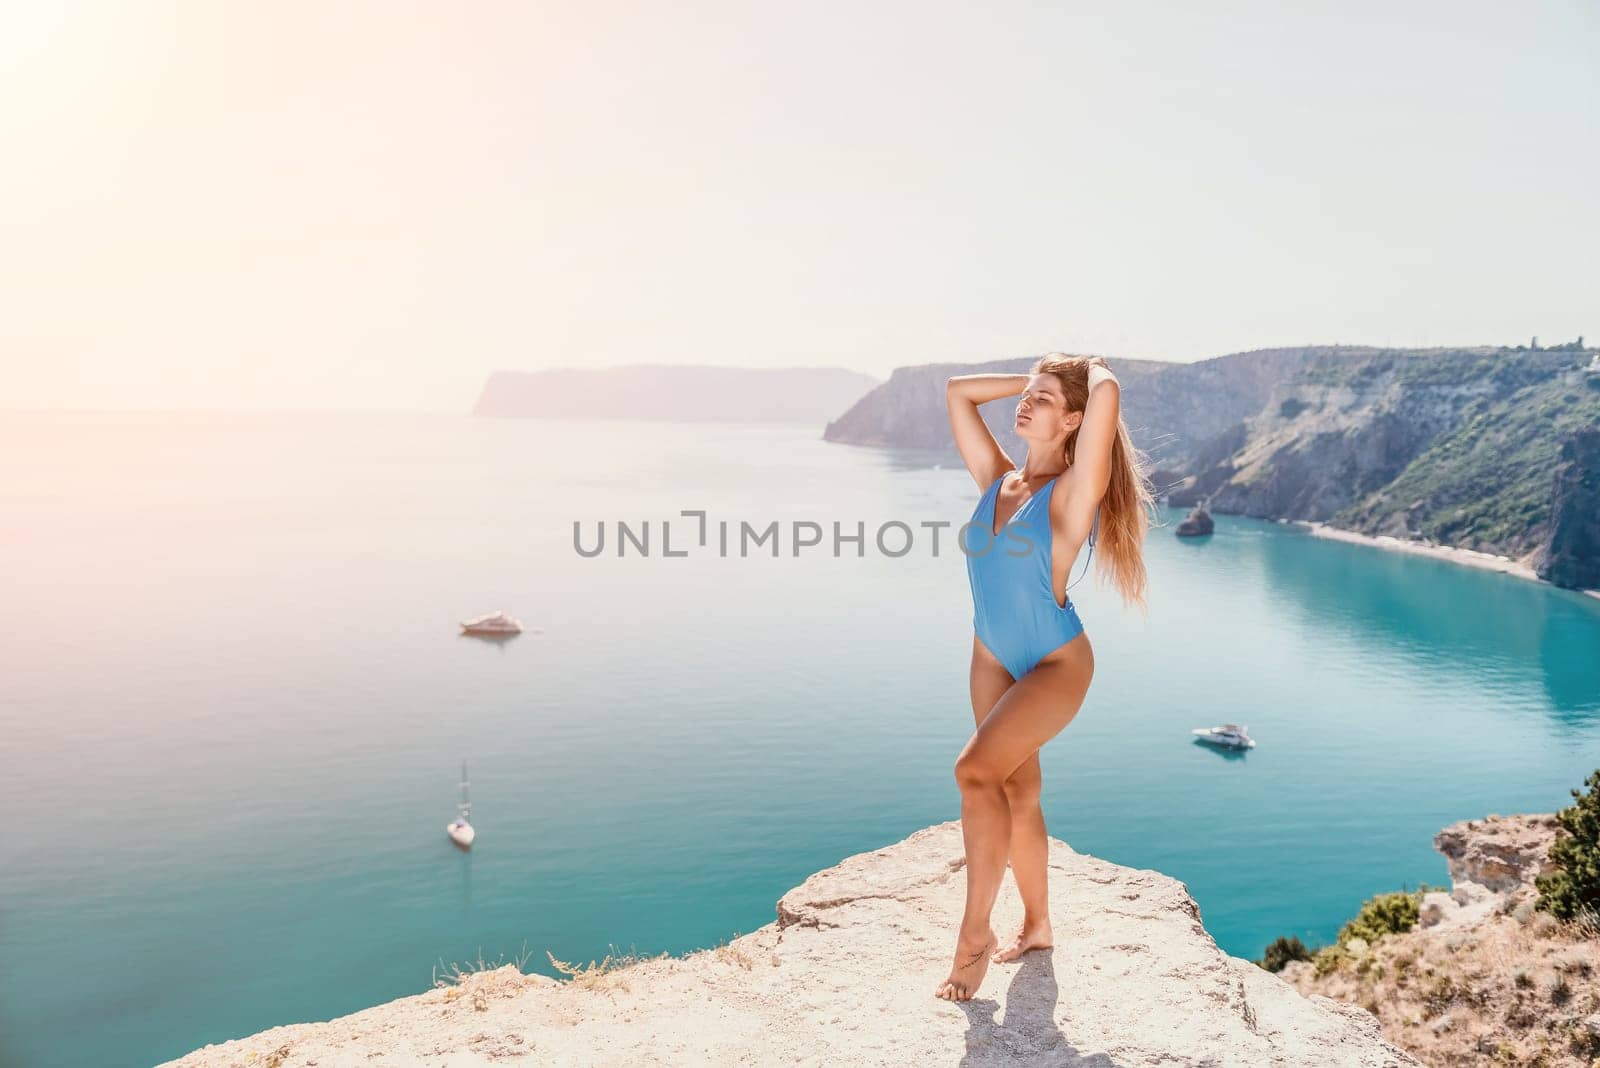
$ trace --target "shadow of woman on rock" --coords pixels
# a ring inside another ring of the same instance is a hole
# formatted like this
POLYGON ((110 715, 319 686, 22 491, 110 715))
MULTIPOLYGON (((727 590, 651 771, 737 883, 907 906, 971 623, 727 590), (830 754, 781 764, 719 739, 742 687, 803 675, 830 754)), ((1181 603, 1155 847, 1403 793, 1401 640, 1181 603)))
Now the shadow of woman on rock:
MULTIPOLYGON (((1023 956, 1006 992, 1004 1019, 996 1022, 995 1015, 1000 1006, 996 1000, 981 998, 955 1002, 969 1017, 961 1068, 987 1068, 991 1066, 1032 1066, 1038 1068, 1119 1068, 1108 1054, 1100 1052, 1085 1055, 1072 1045, 1055 1022, 1060 993, 1052 952, 1034 951, 1023 956)), ((988 977, 997 977, 993 965, 988 977)))

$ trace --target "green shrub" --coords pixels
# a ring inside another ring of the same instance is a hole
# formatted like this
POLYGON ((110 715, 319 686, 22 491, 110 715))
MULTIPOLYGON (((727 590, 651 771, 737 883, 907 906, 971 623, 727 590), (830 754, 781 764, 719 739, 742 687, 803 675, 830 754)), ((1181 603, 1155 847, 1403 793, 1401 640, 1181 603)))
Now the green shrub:
POLYGON ((1398 892, 1376 895, 1363 904, 1357 916, 1342 927, 1337 937, 1337 944, 1346 946, 1352 938, 1362 938, 1370 945, 1375 944, 1385 935, 1410 931, 1417 922, 1423 890, 1412 892, 1398 892))
POLYGON ((1563 920, 1573 920, 1588 912, 1600 910, 1600 768, 1586 779, 1587 793, 1571 790, 1576 803, 1556 814, 1558 821, 1567 834, 1554 842, 1547 855, 1555 870, 1534 880, 1540 893, 1535 907, 1563 920))
MULTIPOLYGON (((1279 937, 1264 950, 1263 957, 1253 962, 1268 971, 1278 972, 1290 961, 1311 961, 1319 977, 1335 970, 1352 957, 1348 945, 1353 938, 1363 939, 1369 946, 1376 944, 1384 935, 1409 931, 1417 922, 1422 898, 1429 888, 1424 881, 1416 891, 1401 891, 1378 895, 1364 902, 1357 916, 1342 927, 1334 943, 1323 947, 1307 947, 1296 937, 1279 937)), ((1412 957, 1396 963, 1401 972, 1415 963, 1412 957)), ((1363 957, 1362 972, 1373 964, 1369 957, 1363 957)))
POLYGON ((1338 969, 1342 963, 1348 960, 1350 956, 1343 945, 1335 944, 1323 947, 1314 952, 1312 959, 1316 974, 1320 977, 1324 976, 1338 969))
POLYGON ((1262 959, 1255 962, 1264 969, 1275 973, 1281 971, 1284 965, 1291 961, 1308 961, 1312 959, 1311 953, 1298 937, 1285 938, 1280 936, 1265 949, 1262 959))

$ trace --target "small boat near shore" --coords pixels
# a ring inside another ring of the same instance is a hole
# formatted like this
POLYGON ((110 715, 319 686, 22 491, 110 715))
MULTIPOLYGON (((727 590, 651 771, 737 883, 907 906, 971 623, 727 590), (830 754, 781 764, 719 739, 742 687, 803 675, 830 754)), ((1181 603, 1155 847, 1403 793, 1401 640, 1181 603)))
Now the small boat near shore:
POLYGON ((1230 749, 1245 749, 1255 747, 1256 742, 1250 738, 1244 726, 1235 724, 1222 724, 1206 728, 1194 728, 1191 733, 1195 736, 1196 740, 1204 743, 1230 749))
POLYGON ((523 628, 521 622, 507 614, 503 609, 471 620, 462 621, 460 625, 464 634, 494 637, 502 637, 520 634, 523 628))

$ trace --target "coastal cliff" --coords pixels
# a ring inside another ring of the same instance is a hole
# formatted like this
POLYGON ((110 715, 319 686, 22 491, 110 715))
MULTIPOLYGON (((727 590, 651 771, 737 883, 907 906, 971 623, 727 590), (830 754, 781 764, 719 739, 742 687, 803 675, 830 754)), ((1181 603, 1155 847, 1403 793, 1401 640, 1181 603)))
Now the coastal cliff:
POLYGON ((1380 1022, 1386 1037, 1434 1067, 1506 1064, 1583 1068, 1600 1063, 1600 939, 1580 925, 1560 922, 1533 907, 1538 895, 1534 878, 1551 870, 1547 854, 1560 830, 1555 815, 1531 814, 1463 821, 1446 827, 1435 836, 1434 845, 1447 859, 1453 889, 1423 894, 1415 926, 1409 931, 1384 935, 1374 944, 1352 939, 1348 952, 1327 957, 1321 972, 1313 962, 1287 962, 1279 974, 1304 994, 1330 996, 1369 1009, 1380 1022))
MULTIPOLYGON (((1303 996, 1281 978, 1217 948, 1183 884, 1158 872, 1126 868, 1078 852, 1051 838, 1049 875, 1057 946, 1006 964, 992 964, 973 1001, 948 1003, 932 995, 949 966, 964 896, 961 823, 951 820, 814 874, 778 900, 776 921, 714 949, 640 961, 619 969, 581 972, 568 982, 519 972, 514 965, 468 975, 459 983, 326 1022, 294 1024, 198 1050, 168 1064, 180 1068, 224 1066, 485 1065, 509 1059, 528 1064, 591 1065, 775 1064, 900 1066, 929 1064, 1137 1066, 1411 1066, 1419 1063, 1384 1040, 1371 1013, 1327 997, 1303 996)), ((994 917, 997 931, 1008 934, 1022 919, 1015 887, 1008 874, 994 917)))
MULTIPOLYGON (((1600 377, 1594 351, 1574 344, 1548 349, 1471 348, 1415 350, 1337 346, 1258 350, 1182 365, 1118 359, 1113 365, 1124 385, 1124 417, 1135 445, 1151 456, 1155 489, 1179 508, 1207 502, 1210 512, 1317 523, 1372 537, 1387 537, 1530 560, 1539 553, 1541 578, 1573 589, 1593 585, 1600 569, 1596 443, 1584 433, 1600 426, 1600 377)), ((1030 359, 984 364, 905 367, 828 426, 824 437, 838 442, 951 450, 942 386, 950 374, 1025 371, 1030 359)), ((1013 457, 1023 448, 1010 427, 1010 399, 984 406, 983 416, 1013 457)))
POLYGON ((1559 585, 1569 587, 1600 588, 1600 428, 1590 427, 1575 431, 1562 441, 1551 500, 1551 536, 1541 548, 1534 566, 1540 577, 1559 585))

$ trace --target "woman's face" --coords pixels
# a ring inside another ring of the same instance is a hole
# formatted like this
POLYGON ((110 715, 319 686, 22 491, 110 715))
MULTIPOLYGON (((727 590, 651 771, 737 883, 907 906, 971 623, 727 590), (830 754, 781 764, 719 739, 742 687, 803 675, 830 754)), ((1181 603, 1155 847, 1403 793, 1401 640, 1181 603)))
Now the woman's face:
POLYGON ((1048 441, 1065 435, 1072 424, 1060 383, 1051 373, 1040 373, 1030 377, 1028 385, 1019 398, 1015 414, 1015 428, 1020 436, 1048 441))

